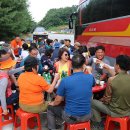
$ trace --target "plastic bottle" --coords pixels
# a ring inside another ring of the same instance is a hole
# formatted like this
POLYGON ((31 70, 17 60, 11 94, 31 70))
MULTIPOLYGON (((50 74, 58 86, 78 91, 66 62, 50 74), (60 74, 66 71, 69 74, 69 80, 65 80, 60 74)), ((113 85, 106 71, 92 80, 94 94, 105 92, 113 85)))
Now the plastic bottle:
POLYGON ((51 85, 51 80, 52 80, 51 76, 49 72, 44 72, 42 75, 49 85, 50 83, 51 85))
POLYGON ((49 72, 48 71, 47 77, 47 81, 50 85, 51 83, 52 77, 51 76, 49 72))
POLYGON ((95 78, 96 78, 96 84, 99 85, 100 85, 100 80, 101 74, 99 73, 98 72, 95 78))
POLYGON ((64 73, 64 77, 67 77, 68 76, 66 70, 64 73))
POLYGON ((47 79, 46 71, 45 73, 44 71, 42 75, 45 80, 47 79))
POLYGON ((61 78, 61 79, 64 78, 64 71, 62 71, 61 78))

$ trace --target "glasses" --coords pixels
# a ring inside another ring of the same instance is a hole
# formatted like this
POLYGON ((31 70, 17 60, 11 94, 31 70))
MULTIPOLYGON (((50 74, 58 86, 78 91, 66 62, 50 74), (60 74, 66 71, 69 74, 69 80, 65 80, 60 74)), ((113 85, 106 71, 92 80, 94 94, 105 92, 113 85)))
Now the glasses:
POLYGON ((66 57, 70 55, 66 54, 65 54, 66 57))
POLYGON ((38 53, 31 53, 32 56, 37 57, 38 53))

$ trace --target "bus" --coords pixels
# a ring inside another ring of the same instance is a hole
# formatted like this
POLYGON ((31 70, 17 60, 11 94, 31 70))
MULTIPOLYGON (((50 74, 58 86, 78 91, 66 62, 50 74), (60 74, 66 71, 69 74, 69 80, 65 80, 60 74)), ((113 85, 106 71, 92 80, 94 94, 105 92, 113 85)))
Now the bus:
POLYGON ((107 56, 113 58, 120 54, 125 54, 130 56, 130 2, 127 0, 80 0, 78 7, 77 12, 74 13, 70 15, 69 24, 70 29, 74 29, 75 35, 75 41, 77 41, 88 46, 89 47, 93 46, 102 45, 105 47, 106 53, 107 56))

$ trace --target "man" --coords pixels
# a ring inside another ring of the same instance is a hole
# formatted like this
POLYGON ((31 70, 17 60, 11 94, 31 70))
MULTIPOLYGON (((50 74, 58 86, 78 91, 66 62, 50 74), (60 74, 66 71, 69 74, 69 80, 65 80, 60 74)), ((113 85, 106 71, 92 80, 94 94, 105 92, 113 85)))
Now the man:
POLYGON ((52 61, 53 61, 58 58, 58 56, 59 50, 61 46, 61 43, 57 41, 59 40, 57 39, 54 40, 53 49, 54 49, 52 57, 52 61))
POLYGON ((78 42, 75 42, 74 45, 74 49, 75 49, 73 53, 73 55, 79 54, 79 50, 81 46, 82 45, 78 42))
POLYGON ((73 56, 74 46, 71 45, 71 40, 69 39, 65 39, 64 42, 64 46, 63 47, 68 49, 68 50, 71 56, 72 54, 73 56))
POLYGON ((94 79, 92 75, 88 74, 87 75, 83 73, 83 69, 85 64, 85 59, 83 55, 77 54, 72 59, 72 65, 74 73, 70 76, 63 79, 62 80, 59 86, 57 91, 57 95, 54 101, 48 104, 50 105, 48 108, 47 115, 48 123, 48 127, 50 130, 55 129, 56 129, 55 118, 55 117, 59 117, 59 118, 63 117, 64 121, 69 123, 73 123, 87 121, 91 118, 91 105, 92 91, 92 87, 95 83, 94 79), (57 106, 64 100, 65 100, 65 107, 61 106, 57 106))
POLYGON ((14 53, 15 56, 18 57, 19 57, 19 52, 22 47, 22 43, 20 37, 18 36, 16 36, 14 40, 11 41, 11 48, 13 49, 14 53))
POLYGON ((45 45, 45 50, 49 49, 53 49, 52 43, 53 45, 53 40, 51 39, 47 39, 45 45))
POLYGON ((38 71, 41 75, 43 71, 41 62, 37 57, 38 53, 38 49, 34 46, 30 46, 28 50, 29 50, 29 55, 21 61, 20 65, 21 67, 24 66, 24 63, 26 59, 30 57, 34 57, 38 59, 37 60, 39 61, 39 64, 38 71))
POLYGON ((95 49, 95 56, 94 56, 89 59, 88 58, 88 63, 86 63, 92 66, 92 73, 96 80, 97 76, 100 76, 100 80, 105 80, 106 81, 108 76, 108 72, 100 66, 100 62, 102 61, 104 63, 108 65, 110 65, 110 62, 106 59, 105 54, 105 48, 102 46, 97 46, 95 49), (96 58, 96 61, 94 61, 94 58, 96 58))
POLYGON ((117 75, 110 78, 109 77, 108 83, 108 87, 107 85, 105 94, 101 100, 102 101, 94 100, 92 102, 93 115, 93 120, 100 123, 101 121, 100 111, 101 112, 110 115, 114 117, 119 117, 130 116, 130 93, 129 95, 130 89, 130 85, 129 83, 130 79, 130 75, 127 74, 127 71, 130 70, 130 58, 128 56, 124 55, 120 55, 116 57, 116 61, 115 70, 117 74, 117 75))
MULTIPOLYGON (((106 59, 105 54, 105 48, 102 46, 97 46, 95 49, 95 56, 92 57, 88 59, 88 64, 91 65, 92 69, 92 73, 95 79, 97 84, 101 83, 99 82, 102 81, 107 81, 109 74, 109 72, 101 66, 101 63, 105 64, 110 65, 110 62, 106 59)), ((94 94, 94 99, 98 99, 102 98, 104 94, 104 90, 103 90, 99 92, 94 94)))
POLYGON ((39 48, 43 45, 44 45, 43 39, 41 37, 39 38, 38 39, 37 45, 39 46, 39 48))
POLYGON ((47 103, 45 103, 43 93, 45 91, 49 93, 52 93, 56 84, 58 79, 59 79, 59 75, 57 73, 55 76, 53 81, 51 85, 50 85, 45 81, 43 77, 38 75, 37 71, 38 67, 38 62, 36 58, 34 57, 30 57, 26 59, 24 63, 25 72, 20 75, 18 79, 18 84, 20 92, 19 101, 20 108, 27 112, 37 113, 45 111, 47 107, 47 103))
POLYGON ((59 39, 55 39, 53 45, 54 50, 56 48, 60 48, 61 44, 58 40, 59 39))

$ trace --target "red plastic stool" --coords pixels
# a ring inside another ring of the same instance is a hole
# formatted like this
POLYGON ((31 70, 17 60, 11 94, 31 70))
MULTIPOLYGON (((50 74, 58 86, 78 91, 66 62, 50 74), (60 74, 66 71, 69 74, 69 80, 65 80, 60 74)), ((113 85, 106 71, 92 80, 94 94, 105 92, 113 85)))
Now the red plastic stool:
POLYGON ((114 130, 115 127, 116 129, 114 122, 118 122, 120 125, 120 130, 130 130, 130 126, 129 122, 128 122, 130 118, 128 117, 119 117, 121 118, 117 117, 119 118, 115 117, 112 117, 108 115, 106 119, 105 130, 114 130))
POLYGON ((16 112, 15 120, 14 125, 14 130, 16 130, 19 125, 20 127, 20 123, 17 122, 18 118, 20 118, 21 122, 21 130, 27 130, 28 124, 30 126, 31 125, 35 126, 31 123, 35 123, 33 122, 29 122, 32 121, 35 117, 37 120, 38 130, 42 130, 41 129, 40 117, 39 114, 30 113, 26 112, 19 108, 16 112))
POLYGON ((2 127, 6 125, 10 124, 14 122, 14 113, 13 106, 12 105, 8 105, 7 108, 9 111, 10 112, 6 115, 3 115, 2 112, 3 112, 1 106, 0 109, 0 130, 2 130, 2 127), (4 118, 4 121, 2 121, 2 118, 4 118), (8 118, 11 117, 11 119, 8 118))
POLYGON ((86 122, 85 122, 73 124, 69 124, 65 123, 64 128, 64 130, 68 130, 66 129, 69 128, 69 130, 80 130, 78 129, 82 130, 81 129, 87 130, 91 130, 90 123, 90 121, 86 122))

